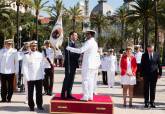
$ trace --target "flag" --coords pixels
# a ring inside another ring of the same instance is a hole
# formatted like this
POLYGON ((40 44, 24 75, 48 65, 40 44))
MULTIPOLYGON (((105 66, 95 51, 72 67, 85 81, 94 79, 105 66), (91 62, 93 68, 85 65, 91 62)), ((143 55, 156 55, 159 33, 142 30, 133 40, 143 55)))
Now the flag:
POLYGON ((53 47, 59 49, 60 45, 61 46, 63 42, 63 33, 62 18, 62 14, 60 14, 58 18, 56 24, 55 22, 55 26, 54 26, 50 36, 50 42, 53 47))

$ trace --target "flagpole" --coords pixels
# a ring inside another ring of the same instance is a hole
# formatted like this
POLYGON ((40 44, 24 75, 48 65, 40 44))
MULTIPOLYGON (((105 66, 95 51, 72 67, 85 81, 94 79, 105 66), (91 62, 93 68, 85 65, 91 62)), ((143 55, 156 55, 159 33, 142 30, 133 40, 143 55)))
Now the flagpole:
MULTIPOLYGON (((68 72, 70 75, 70 51, 68 49, 68 59, 67 57, 68 61, 68 72)), ((70 42, 69 40, 69 36, 68 38, 68 47, 70 42)))

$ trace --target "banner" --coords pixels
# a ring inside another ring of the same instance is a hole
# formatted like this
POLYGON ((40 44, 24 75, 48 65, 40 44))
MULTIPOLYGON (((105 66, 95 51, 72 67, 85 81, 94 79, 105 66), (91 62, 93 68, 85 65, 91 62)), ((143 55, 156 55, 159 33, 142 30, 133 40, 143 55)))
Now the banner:
POLYGON ((53 47, 59 49, 60 45, 61 46, 63 42, 63 33, 62 18, 62 14, 60 14, 54 27, 53 28, 53 29, 50 36, 50 42, 53 47))

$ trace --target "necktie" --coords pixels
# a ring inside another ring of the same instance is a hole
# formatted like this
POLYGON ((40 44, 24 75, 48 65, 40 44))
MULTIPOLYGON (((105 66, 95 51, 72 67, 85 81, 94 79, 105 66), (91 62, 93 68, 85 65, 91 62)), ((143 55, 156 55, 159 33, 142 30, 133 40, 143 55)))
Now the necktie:
POLYGON ((150 58, 151 62, 153 58, 152 55, 153 54, 150 54, 150 58))

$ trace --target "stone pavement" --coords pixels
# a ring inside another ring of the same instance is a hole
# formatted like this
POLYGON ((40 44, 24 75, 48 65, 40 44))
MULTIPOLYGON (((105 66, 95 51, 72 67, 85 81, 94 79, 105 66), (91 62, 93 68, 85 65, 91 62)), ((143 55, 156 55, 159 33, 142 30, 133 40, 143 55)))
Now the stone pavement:
MULTIPOLYGON (((116 83, 114 88, 107 88, 107 86, 102 85, 101 78, 101 74, 98 78, 99 84, 98 83, 97 93, 101 94, 110 95, 113 97, 114 107, 114 114, 165 114, 165 76, 158 80, 157 89, 156 101, 157 107, 156 109, 144 109, 143 106, 143 99, 141 98, 135 98, 133 99, 133 103, 134 107, 132 108, 123 108, 122 105, 122 91, 119 80, 119 76, 116 77, 116 83)), ((11 103, 0 103, 0 114, 37 114, 37 113, 41 114, 45 114, 49 113, 49 105, 51 97, 49 96, 44 96, 44 105, 45 111, 41 112, 36 110, 35 108, 35 112, 29 112, 28 105, 24 103, 25 97, 25 93, 14 93, 11 103)), ((62 83, 64 76, 63 69, 59 68, 56 68, 54 81, 54 93, 59 93, 61 90, 62 83)), ((80 93, 82 92, 81 85, 81 79, 80 70, 78 70, 77 73, 73 89, 73 93, 80 93)))

